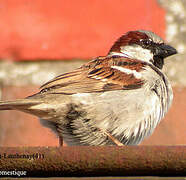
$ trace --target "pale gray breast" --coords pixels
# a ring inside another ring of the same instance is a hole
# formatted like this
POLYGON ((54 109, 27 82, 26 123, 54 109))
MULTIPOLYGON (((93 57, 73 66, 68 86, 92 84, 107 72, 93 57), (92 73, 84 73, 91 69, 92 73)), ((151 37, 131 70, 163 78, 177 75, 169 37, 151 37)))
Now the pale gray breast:
POLYGON ((159 122, 164 116, 168 109, 171 103, 172 99, 172 90, 170 85, 166 77, 162 74, 161 76, 156 72, 150 68, 149 69, 150 73, 143 74, 146 79, 146 83, 142 88, 134 90, 125 90, 105 92, 104 93, 78 94, 73 95, 72 98, 75 103, 80 102, 81 106, 86 113, 86 118, 92 120, 92 125, 101 129, 105 130, 109 132, 116 137, 125 144, 139 144, 145 137, 150 135, 159 122))
POLYGON ((149 67, 143 74, 145 85, 141 88, 133 90, 128 90, 110 91, 102 93, 80 93, 72 95, 70 97, 66 103, 66 115, 60 120, 64 122, 60 125, 52 122, 46 125, 55 131, 61 129, 60 132, 63 133, 64 139, 69 145, 114 145, 99 129, 106 130, 123 143, 127 145, 132 145, 139 144, 143 139, 151 134, 159 122, 164 116, 170 106, 172 99, 172 90, 170 84, 165 76, 159 71, 157 72, 149 67))

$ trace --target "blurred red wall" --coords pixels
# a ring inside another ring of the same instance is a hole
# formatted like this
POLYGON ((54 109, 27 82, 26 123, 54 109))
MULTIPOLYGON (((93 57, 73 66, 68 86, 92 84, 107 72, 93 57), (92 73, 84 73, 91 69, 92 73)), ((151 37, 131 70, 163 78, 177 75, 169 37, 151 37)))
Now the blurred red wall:
POLYGON ((85 59, 101 55, 105 55, 108 51, 111 45, 120 35, 129 30, 143 29, 152 30, 164 38, 165 26, 165 11, 157 4, 157 0, 135 0, 131 1, 117 0, 77 0, 26 0, 0 0, 0 59, 17 60, 41 60, 45 59, 49 60, 78 58, 85 59))

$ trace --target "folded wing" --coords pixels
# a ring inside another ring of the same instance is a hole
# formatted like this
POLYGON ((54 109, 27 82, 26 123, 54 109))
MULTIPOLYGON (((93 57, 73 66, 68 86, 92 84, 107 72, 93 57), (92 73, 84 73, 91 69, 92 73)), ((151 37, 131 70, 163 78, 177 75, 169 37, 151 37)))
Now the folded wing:
POLYGON ((127 90, 140 88, 144 83, 144 82, 140 77, 136 76, 137 72, 139 74, 143 70, 144 64, 137 60, 132 60, 128 58, 122 57, 124 58, 114 56, 110 57, 99 57, 90 62, 71 72, 63 74, 58 76, 52 80, 41 86, 41 93, 47 92, 50 93, 58 93, 69 94, 82 93, 101 92, 115 90, 127 90))

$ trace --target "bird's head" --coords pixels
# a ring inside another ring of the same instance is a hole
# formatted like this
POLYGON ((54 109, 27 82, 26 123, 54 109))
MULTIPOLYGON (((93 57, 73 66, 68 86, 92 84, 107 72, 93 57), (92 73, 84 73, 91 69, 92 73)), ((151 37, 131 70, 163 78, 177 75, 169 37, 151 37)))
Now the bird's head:
POLYGON ((128 57, 134 59, 136 59, 147 62, 152 64, 160 69, 162 69, 162 68, 164 64, 164 58, 165 58, 172 55, 177 53, 176 49, 166 44, 165 43, 159 36, 154 33, 150 31, 140 30, 136 31, 130 31, 125 34, 122 36, 114 43, 109 52, 109 55, 118 55, 128 57))

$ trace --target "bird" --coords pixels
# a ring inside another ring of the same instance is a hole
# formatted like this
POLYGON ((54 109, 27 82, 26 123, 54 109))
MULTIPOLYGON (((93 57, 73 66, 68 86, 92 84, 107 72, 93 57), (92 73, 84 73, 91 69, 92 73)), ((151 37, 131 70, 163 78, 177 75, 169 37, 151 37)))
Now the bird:
POLYGON ((58 76, 42 85, 40 89, 37 93, 23 99, 19 99, 11 101, 0 101, 0 110, 17 110, 37 116, 43 126, 51 129, 56 134, 59 139, 59 145, 62 146, 64 141, 68 146, 92 146, 113 145, 117 146, 138 145, 146 138, 151 135, 159 123, 164 117, 171 105, 173 98, 173 94, 171 85, 168 79, 162 70, 164 63, 164 59, 177 53, 176 49, 169 45, 159 36, 152 31, 144 30, 135 30, 124 33, 112 46, 106 56, 99 56, 84 64, 80 67, 76 69, 58 76))

